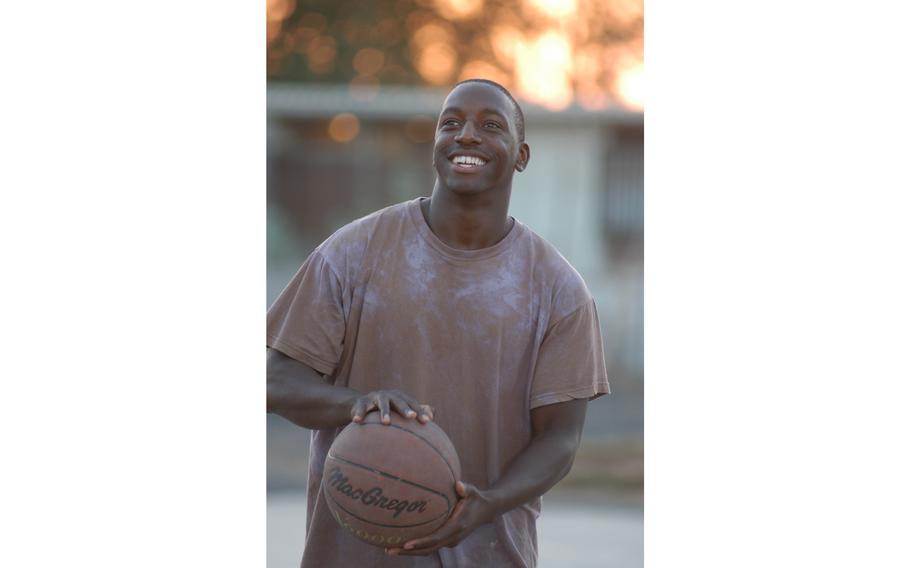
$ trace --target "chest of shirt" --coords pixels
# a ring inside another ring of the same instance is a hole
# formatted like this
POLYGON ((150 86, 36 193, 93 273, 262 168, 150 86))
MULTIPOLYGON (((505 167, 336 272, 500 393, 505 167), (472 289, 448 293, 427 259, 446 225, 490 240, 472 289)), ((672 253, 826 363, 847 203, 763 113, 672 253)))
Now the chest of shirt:
POLYGON ((385 255, 364 266, 352 295, 359 308, 357 323, 409 335, 415 330, 434 336, 456 333, 465 334, 483 340, 506 335, 526 338, 536 335, 536 325, 540 316, 539 291, 534 288, 529 264, 517 255, 502 254, 494 257, 468 261, 454 261, 440 256, 425 246, 416 243, 385 255))

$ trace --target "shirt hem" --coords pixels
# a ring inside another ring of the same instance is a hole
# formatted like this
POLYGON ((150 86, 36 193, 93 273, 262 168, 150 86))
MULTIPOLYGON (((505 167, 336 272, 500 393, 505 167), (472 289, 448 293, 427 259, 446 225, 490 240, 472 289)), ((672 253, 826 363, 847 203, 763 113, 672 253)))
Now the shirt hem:
POLYGON ((611 394, 610 386, 606 380, 600 380, 592 386, 588 386, 580 388, 538 395, 531 399, 530 404, 531 409, 552 404, 581 399, 592 400, 606 394, 611 394))
POLYGON ((312 368, 323 375, 331 375, 335 369, 335 365, 327 362, 273 336, 267 336, 267 347, 274 349, 312 368))

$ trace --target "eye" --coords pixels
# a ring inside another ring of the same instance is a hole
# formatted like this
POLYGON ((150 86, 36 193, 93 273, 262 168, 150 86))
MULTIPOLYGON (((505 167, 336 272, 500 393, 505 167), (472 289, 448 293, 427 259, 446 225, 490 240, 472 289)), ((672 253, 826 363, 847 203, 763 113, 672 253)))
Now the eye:
POLYGON ((454 118, 448 118, 450 119, 446 119, 440 124, 443 126, 457 125, 457 120, 453 119, 454 118))
POLYGON ((485 124, 486 127, 490 127, 499 129, 502 128, 500 124, 496 122, 492 121, 487 121, 485 124))

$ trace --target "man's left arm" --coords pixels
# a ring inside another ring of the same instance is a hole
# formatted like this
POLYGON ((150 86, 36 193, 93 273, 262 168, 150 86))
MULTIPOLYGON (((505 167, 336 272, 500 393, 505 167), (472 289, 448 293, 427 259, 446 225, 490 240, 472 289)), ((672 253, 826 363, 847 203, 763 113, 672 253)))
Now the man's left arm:
POLYGON ((425 555, 444 547, 452 547, 465 538, 477 527, 488 522, 514 508, 544 494, 570 471, 581 437, 588 402, 585 398, 542 406, 531 410, 532 438, 530 442, 509 465, 502 477, 489 488, 482 490, 460 481, 456 485, 456 490, 460 498, 450 519, 432 535, 405 543, 404 548, 388 549, 389 554, 410 555, 425 555))

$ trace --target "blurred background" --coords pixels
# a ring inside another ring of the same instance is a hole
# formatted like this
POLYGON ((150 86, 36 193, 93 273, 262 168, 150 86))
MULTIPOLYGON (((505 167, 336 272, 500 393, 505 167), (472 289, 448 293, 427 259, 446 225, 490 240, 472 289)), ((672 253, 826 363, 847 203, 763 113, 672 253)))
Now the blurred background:
MULTIPOLYGON (((370 2, 307 0, 267 0, 267 157, 268 243, 267 302, 269 306, 312 249, 340 226, 383 207, 432 192, 434 176, 430 158, 436 118, 450 85, 465 78, 490 78, 509 88, 523 106, 532 158, 528 170, 515 176, 510 213, 554 244, 585 278, 599 308, 612 393, 589 404, 583 441, 571 473, 545 496, 539 528, 540 566, 638 567, 642 565, 643 396, 643 21, 641 0, 378 0, 370 2)), ((268 567, 298 566, 304 540, 305 492, 309 431, 268 415, 268 567)))

